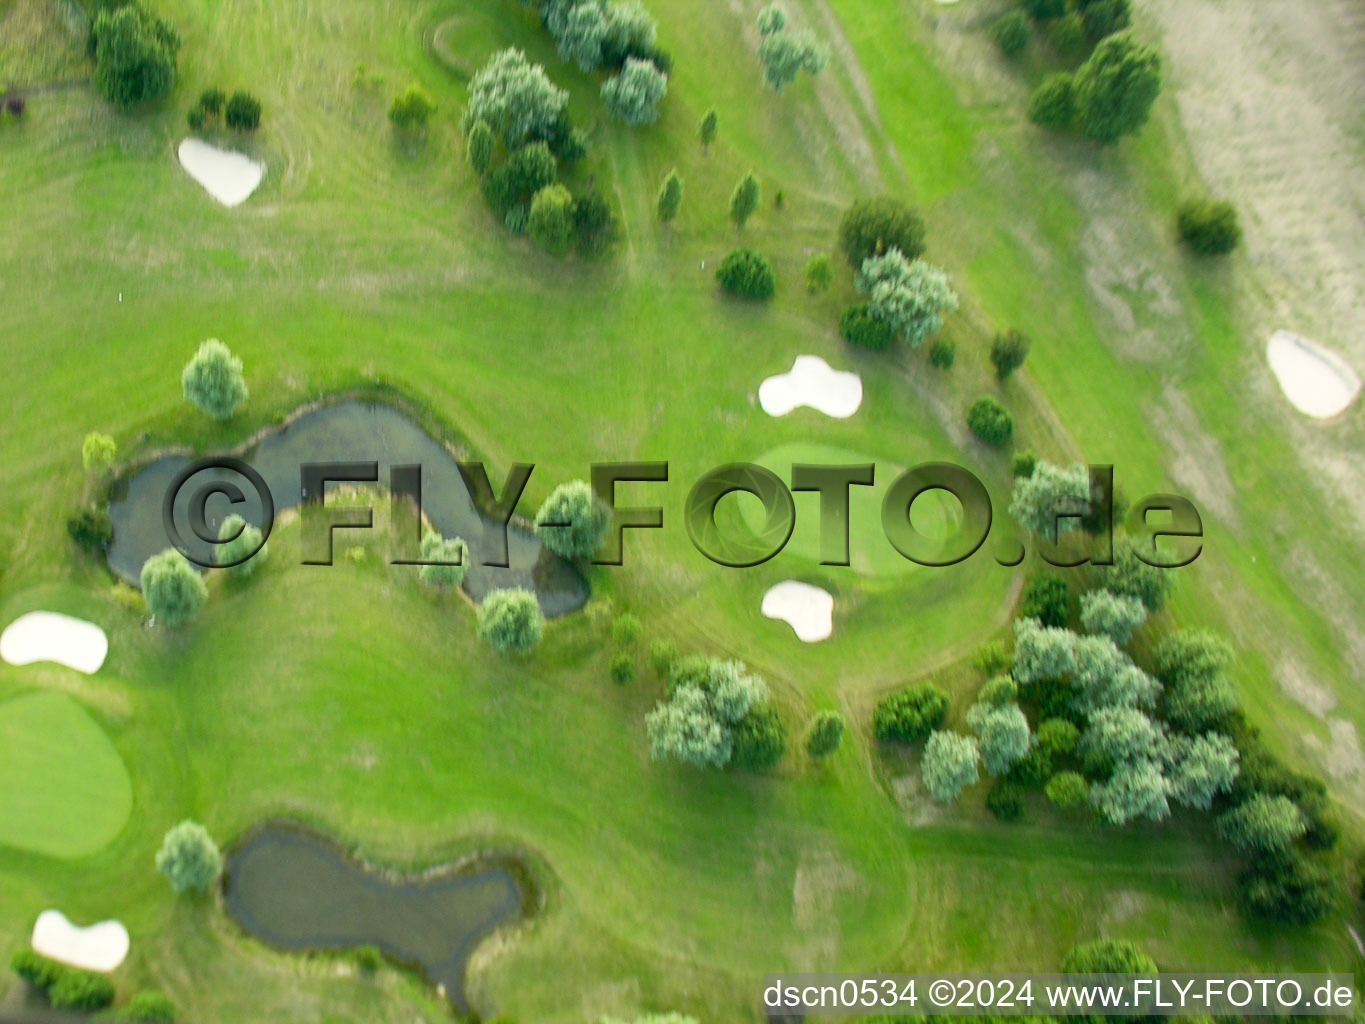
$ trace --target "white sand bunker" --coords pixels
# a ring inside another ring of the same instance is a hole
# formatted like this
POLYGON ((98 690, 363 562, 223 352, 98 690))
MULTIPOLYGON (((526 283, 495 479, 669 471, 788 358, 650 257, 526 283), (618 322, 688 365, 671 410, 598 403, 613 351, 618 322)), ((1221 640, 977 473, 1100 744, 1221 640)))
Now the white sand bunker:
POLYGON ((1292 404, 1303 413, 1316 418, 1329 418, 1342 412, 1355 400, 1363 384, 1355 371, 1334 353, 1317 344, 1287 330, 1280 330, 1272 334, 1265 353, 1283 391, 1292 404))
POLYGON ((852 415, 861 405, 863 390, 858 373, 835 371, 820 357, 802 354, 796 358, 791 370, 787 373, 766 378, 759 387, 758 396, 761 407, 771 416, 781 416, 804 404, 831 417, 846 418, 852 415))
POLYGON ((257 188, 264 176, 265 165, 241 153, 218 148, 199 139, 187 138, 180 143, 177 157, 187 173, 217 200, 225 206, 234 207, 246 200, 257 188))
POLYGON ((833 597, 822 589, 805 583, 789 580, 775 585, 765 593, 761 606, 761 612, 766 617, 785 620, 791 626, 801 642, 810 643, 827 639, 832 633, 833 597))
POLYGON ((92 623, 58 613, 37 611, 22 615, 11 623, 0 636, 0 658, 11 665, 23 665, 38 661, 52 661, 87 674, 95 673, 102 665, 108 650, 108 640, 103 630, 92 623))
POLYGON ((108 973, 116 969, 127 956, 130 945, 129 935, 123 924, 115 920, 104 921, 84 928, 73 925, 62 912, 50 908, 40 914, 34 926, 31 939, 32 948, 39 954, 81 969, 108 973))

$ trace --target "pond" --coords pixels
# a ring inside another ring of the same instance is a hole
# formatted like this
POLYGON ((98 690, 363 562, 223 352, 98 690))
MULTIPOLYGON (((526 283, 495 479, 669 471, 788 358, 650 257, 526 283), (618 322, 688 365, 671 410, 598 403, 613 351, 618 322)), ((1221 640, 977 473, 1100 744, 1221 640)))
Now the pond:
MULTIPOLYGON (((463 588, 476 602, 495 589, 520 586, 535 592, 546 616, 560 615, 580 607, 588 597, 587 583, 572 565, 544 547, 532 531, 512 523, 508 529, 508 568, 482 566, 484 516, 476 509, 459 473, 455 456, 402 411, 387 405, 348 400, 305 413, 238 455, 263 476, 272 494, 277 514, 300 503, 300 467, 302 463, 378 461, 380 482, 387 484, 391 465, 421 465, 423 510, 442 536, 463 538, 470 547, 471 557, 463 588)), ((170 455, 151 462, 115 483, 111 490, 108 510, 114 526, 114 537, 107 554, 109 566, 119 576, 137 585, 144 560, 170 546, 162 520, 162 502, 177 473, 194 460, 184 455, 170 455)), ((227 498, 215 495, 207 505, 207 521, 214 525, 229 513, 227 498)), ((189 499, 197 486, 181 488, 176 521, 185 523, 189 499)), ((212 560, 212 549, 182 526, 182 531, 205 560, 212 560)), ((243 518, 259 523, 259 505, 250 493, 243 518)), ((347 545, 348 530, 338 530, 334 540, 334 559, 347 545)), ((489 474, 495 490, 502 488, 501 474, 490 466, 489 474)), ((208 472, 195 476, 193 483, 212 478, 208 472)), ((226 480, 235 474, 218 473, 226 480)))
POLYGON ((510 858, 484 861, 467 869, 407 877, 384 874, 355 860, 326 838, 284 823, 268 824, 227 857, 224 888, 227 910, 250 935, 287 950, 337 950, 371 945, 404 964, 416 966, 462 1010, 466 1009, 463 986, 466 966, 475 946, 497 927, 530 914, 535 901, 520 865, 510 858))

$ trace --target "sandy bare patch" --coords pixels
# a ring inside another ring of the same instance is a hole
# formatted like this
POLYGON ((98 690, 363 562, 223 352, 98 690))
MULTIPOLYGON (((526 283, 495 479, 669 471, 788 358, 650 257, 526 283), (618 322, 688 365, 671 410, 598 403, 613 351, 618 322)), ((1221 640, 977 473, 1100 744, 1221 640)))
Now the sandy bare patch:
POLYGON ((108 649, 108 640, 103 630, 92 623, 58 613, 37 611, 22 615, 11 623, 0 636, 0 658, 11 665, 24 665, 39 661, 52 661, 86 674, 95 673, 104 662, 108 649))
POLYGON ((1361 391, 1361 379, 1350 366, 1333 352, 1285 329, 1273 333, 1267 344, 1266 353, 1270 366, 1287 398, 1300 411, 1315 418, 1328 418, 1338 415, 1351 405, 1361 391))
POLYGON ((833 851, 807 848, 802 851, 793 881, 792 896, 792 921, 804 940, 794 954, 804 970, 814 970, 837 959, 841 938, 837 899, 840 893, 854 888, 859 880, 856 872, 833 851))
POLYGON ((85 927, 76 926, 60 911, 48 908, 39 915, 33 929, 31 943, 33 950, 42 955, 78 968, 105 973, 115 970, 127 956, 130 945, 129 935, 124 925, 117 920, 108 920, 85 927))
POLYGON ((1206 512, 1211 511, 1227 525, 1237 527, 1236 491, 1230 479, 1221 447, 1215 438, 1207 433, 1181 390, 1172 385, 1164 389, 1161 403, 1150 418, 1150 424, 1168 451, 1168 470, 1173 480, 1195 497, 1206 512))
POLYGON ((789 580, 775 585, 766 592, 762 601, 761 612, 765 617, 784 620, 791 626, 800 640, 806 643, 818 642, 827 638, 832 634, 833 597, 823 589, 797 581, 789 580))
POLYGON ((863 391, 861 379, 857 373, 833 370, 822 358, 811 355, 797 356, 790 372, 765 378, 758 390, 759 404, 771 416, 784 416, 800 406, 807 406, 834 418, 848 418, 861 406, 863 391))
POLYGON ((1301 706, 1319 718, 1325 718, 1337 705, 1338 701, 1336 696, 1331 690, 1312 679, 1302 665, 1289 658, 1282 658, 1276 669, 1275 677, 1282 691, 1301 706))
POLYGON ((179 161, 188 174, 214 198, 224 206, 233 207, 240 205, 257 189, 265 174, 265 165, 241 153, 222 149, 195 138, 186 138, 180 144, 177 152, 179 161))

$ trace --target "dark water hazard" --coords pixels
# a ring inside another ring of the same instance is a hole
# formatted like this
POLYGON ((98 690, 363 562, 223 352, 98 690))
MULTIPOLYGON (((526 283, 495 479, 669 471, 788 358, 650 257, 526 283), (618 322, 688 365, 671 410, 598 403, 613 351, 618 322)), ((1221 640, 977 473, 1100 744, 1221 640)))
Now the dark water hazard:
POLYGON ((340 950, 371 944, 404 964, 416 966, 461 1009, 466 1009, 463 986, 467 963, 478 942, 499 926, 529 914, 534 904, 527 884, 518 882, 515 861, 487 862, 468 871, 417 877, 389 877, 355 861, 326 838, 286 824, 268 825, 228 857, 225 873, 225 897, 228 911, 248 933, 276 947, 292 950, 340 950))
MULTIPOLYGON (((588 597, 587 584, 573 566, 544 547, 532 531, 515 525, 508 526, 508 568, 482 566, 484 517, 475 508, 461 478, 453 455, 404 413, 389 406, 351 400, 306 413, 239 456, 263 476, 273 496, 276 514, 300 504, 300 464, 314 462, 378 462, 380 483, 388 485, 390 466, 421 465, 423 510, 442 536, 463 538, 471 549, 471 562, 462 587, 477 602, 494 589, 520 586, 535 592, 546 616, 560 615, 580 607, 588 597)), ((170 546, 162 520, 162 505, 167 490, 179 471, 193 460, 185 456, 168 456, 152 462, 113 486, 108 509, 115 529, 107 560, 113 572, 136 585, 145 559, 170 546)), ((209 498, 206 520, 214 527, 233 510, 251 522, 260 522, 260 506, 248 483, 230 473, 214 471, 196 475, 181 491, 175 510, 182 535, 196 546, 206 561, 212 558, 212 546, 200 543, 187 526, 189 499, 200 484, 217 476, 235 481, 246 493, 246 505, 232 508, 223 496, 209 498)), ((364 535, 341 529, 334 534, 334 559, 356 538, 364 535)), ((502 488, 501 473, 490 467, 494 489, 502 488)), ((309 567, 307 571, 326 572, 326 567, 309 567)))

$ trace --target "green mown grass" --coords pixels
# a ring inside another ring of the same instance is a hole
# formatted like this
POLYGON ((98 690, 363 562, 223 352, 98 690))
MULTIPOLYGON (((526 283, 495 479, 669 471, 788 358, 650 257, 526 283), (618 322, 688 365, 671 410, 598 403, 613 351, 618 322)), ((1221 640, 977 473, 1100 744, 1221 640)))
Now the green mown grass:
MULTIPOLYGON (((1305 470, 1269 474, 1283 429, 1270 418, 1247 423, 1220 389, 1244 361, 1234 287, 1162 256, 1195 339, 1165 365, 1122 360, 1086 286, 1082 209, 1059 180, 1091 164, 1140 196, 1135 229, 1158 239, 1178 147, 1159 122, 1111 155, 1037 137, 1014 109, 979 100, 934 51, 914 4, 835 0, 833 9, 861 66, 838 55, 822 81, 764 93, 743 20, 723 5, 652 0, 677 68, 659 125, 635 132, 605 122, 595 83, 560 61, 529 11, 511 0, 305 4, 161 0, 186 40, 175 99, 128 116, 110 112, 83 89, 48 94, 4 132, 0 274, 8 295, 2 399, 11 425, 0 437, 0 612, 46 607, 89 617, 111 633, 108 667, 77 683, 39 667, 0 668, 4 688, 67 687, 97 712, 134 779, 134 816, 110 845, 74 864, 0 847, 0 955, 17 946, 42 907, 126 921, 135 941, 119 987, 157 984, 195 1021, 403 1020, 440 1014, 435 996, 385 970, 376 980, 337 976, 334 961, 278 955, 244 939, 213 902, 176 901, 151 865, 162 831, 189 815, 229 842, 267 815, 302 818, 394 865, 427 865, 482 844, 526 848, 548 888, 547 913, 476 963, 470 985, 476 1007, 549 1023, 677 1007, 714 1021, 751 1018, 762 972, 778 969, 1053 967, 1072 942, 1105 934, 1137 939, 1166 967, 1343 966, 1354 956, 1339 921, 1296 933, 1249 927, 1233 910, 1229 865, 1200 817, 1108 832, 1033 806, 1026 824, 1002 827, 983 810, 984 785, 951 812, 933 813, 906 786, 918 772, 915 753, 878 750, 865 729, 872 702, 885 689, 928 675, 953 691, 956 722, 981 679, 961 661, 1004 628, 1019 576, 981 552, 957 568, 867 575, 825 566, 804 542, 755 570, 723 570, 693 550, 680 517, 692 481, 722 462, 863 451, 879 463, 878 499, 895 467, 935 458, 965 464, 989 484, 1002 517, 1009 457, 971 441, 961 417, 978 393, 1000 393, 1018 420, 1017 447, 1114 463, 1130 497, 1172 488, 1167 448, 1148 420, 1168 374, 1176 374, 1236 480, 1236 523, 1210 513, 1208 549, 1162 621, 1224 624, 1246 649, 1237 674, 1250 712, 1280 747, 1304 759, 1325 727, 1286 701, 1269 676, 1286 635, 1354 722, 1362 708, 1333 632, 1285 583, 1284 497, 1305 470), (526 660, 499 660, 476 642, 469 607, 375 561, 301 568, 292 526, 272 537, 272 560, 244 586, 216 580, 200 621, 180 632, 149 631, 107 595, 108 575, 72 550, 62 522, 92 485, 79 468, 80 437, 104 429, 129 456, 165 443, 228 446, 305 401, 367 379, 398 387, 455 427, 497 478, 510 461, 537 462, 522 512, 598 460, 669 459, 669 483, 623 485, 619 503, 664 505, 665 530, 627 533, 625 568, 593 571, 597 595, 641 616, 649 640, 745 659, 768 679, 795 736, 816 707, 842 708, 853 726, 841 752, 819 769, 794 753, 769 777, 706 775, 649 761, 641 719, 663 690, 647 667, 625 688, 610 683, 608 633, 583 614, 551 624, 543 647, 526 660), (625 234, 610 260, 555 262, 494 223, 462 158, 457 127, 468 71, 509 43, 546 64, 595 142, 573 185, 595 179, 619 204, 625 234), (960 341, 957 367, 931 372, 922 354, 851 351, 834 330, 853 285, 846 269, 829 295, 807 296, 799 272, 811 253, 831 250, 839 209, 855 195, 887 187, 925 205, 931 258, 953 270, 965 307, 944 329, 960 341), (262 134, 244 145, 269 164, 263 188, 238 211, 216 208, 174 163, 186 107, 208 85, 252 88, 267 106, 262 134), (844 422, 804 409, 774 420, 756 408, 756 386, 803 352, 863 375, 864 406, 844 422), (181 401, 178 371, 205 336, 221 337, 245 360, 252 398, 230 424, 209 424, 181 401), (836 594, 835 636, 810 646, 758 612, 763 591, 788 576, 811 580, 836 594), (773 258, 780 288, 770 308, 721 299, 710 273, 741 240, 773 258), (383 109, 410 80, 424 84, 441 106, 427 140, 412 152, 391 143, 383 109), (990 331, 1010 323, 1036 337, 1028 370, 1000 387, 985 360, 990 331), (725 220, 729 190, 750 167, 763 179, 764 206, 741 234, 725 220), (667 232, 651 220, 656 187, 673 165, 687 182, 682 214, 667 232), (708 157, 695 142, 695 122, 712 104, 721 109, 721 139, 708 157), (858 100, 864 73, 877 109, 858 100)), ((1301 542, 1322 558, 1339 535, 1324 509, 1304 510, 1301 542)))

